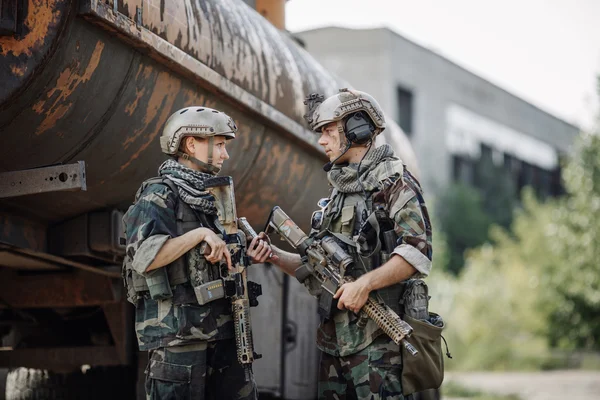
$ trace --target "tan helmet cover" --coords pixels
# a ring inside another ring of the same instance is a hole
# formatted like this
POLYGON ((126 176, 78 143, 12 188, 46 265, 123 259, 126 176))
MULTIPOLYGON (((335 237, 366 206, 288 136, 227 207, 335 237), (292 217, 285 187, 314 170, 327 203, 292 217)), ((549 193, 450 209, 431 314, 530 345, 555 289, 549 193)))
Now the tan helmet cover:
POLYGON ((164 127, 160 142, 162 152, 169 155, 175 155, 178 153, 181 141, 185 136, 192 136, 202 138, 208 138, 216 136, 224 136, 228 139, 234 139, 237 131, 237 127, 233 119, 224 113, 210 108, 197 106, 192 106, 181 109, 172 114, 167 121, 164 127))
POLYGON ((333 122, 339 122, 349 115, 359 111, 365 111, 369 116, 377 129, 376 135, 380 133, 385 129, 386 124, 383 112, 376 100, 370 95, 364 92, 351 89, 341 89, 338 93, 326 99, 316 107, 310 118, 310 127, 314 132, 319 132, 323 126, 333 122))

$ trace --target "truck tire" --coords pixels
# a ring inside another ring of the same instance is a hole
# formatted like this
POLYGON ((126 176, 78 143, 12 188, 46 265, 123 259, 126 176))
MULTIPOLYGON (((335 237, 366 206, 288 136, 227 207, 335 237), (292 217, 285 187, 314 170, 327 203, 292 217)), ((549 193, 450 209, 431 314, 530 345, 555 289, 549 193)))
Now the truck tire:
POLYGON ((40 400, 44 399, 53 400, 97 399, 130 400, 134 398, 136 380, 129 368, 121 367, 113 367, 111 368, 93 368, 84 372, 76 372, 65 374, 55 373, 44 370, 21 368, 10 371, 7 378, 6 387, 6 400, 40 400))

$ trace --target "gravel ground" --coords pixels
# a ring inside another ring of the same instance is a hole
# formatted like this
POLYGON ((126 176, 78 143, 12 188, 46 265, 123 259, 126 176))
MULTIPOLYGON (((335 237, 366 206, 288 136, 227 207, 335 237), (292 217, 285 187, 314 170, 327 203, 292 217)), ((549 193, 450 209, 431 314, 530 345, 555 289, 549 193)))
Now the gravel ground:
MULTIPOLYGON (((452 372, 446 373, 445 381, 453 381, 466 387, 477 389, 485 392, 501 394, 517 394, 524 400, 600 400, 600 371, 551 371, 549 372, 514 373, 477 372, 452 372)), ((447 398, 443 400, 451 400, 447 398)))

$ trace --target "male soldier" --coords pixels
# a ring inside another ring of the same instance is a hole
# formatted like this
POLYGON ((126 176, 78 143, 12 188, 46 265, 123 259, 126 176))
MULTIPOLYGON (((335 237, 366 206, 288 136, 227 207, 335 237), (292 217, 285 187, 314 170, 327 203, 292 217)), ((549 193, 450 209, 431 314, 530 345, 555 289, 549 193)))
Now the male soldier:
MULTIPOLYGON (((214 199, 205 189, 205 181, 217 174, 229 156, 226 148, 227 140, 234 139, 237 128, 232 118, 221 112, 204 107, 187 107, 176 112, 167 120, 160 141, 162 152, 172 157, 159 167, 159 177, 144 182, 136 194, 135 201, 124 216, 126 239, 125 279, 129 298, 136 306, 136 331, 140 349, 149 351, 149 361, 146 371, 146 395, 150 399, 257 399, 257 390, 253 377, 247 380, 242 366, 238 363, 230 301, 224 297, 201 306, 196 299, 191 281, 202 284, 220 278, 220 261, 225 260, 231 269, 231 258, 225 243, 219 236, 220 231, 214 199), (210 255, 201 254, 198 244, 205 241, 210 249, 210 255)), ((271 251, 266 241, 256 238, 250 244, 247 254, 256 262, 264 262, 271 251)))
MULTIPOLYGON (((311 236, 329 230, 355 260, 353 269, 344 272, 355 278, 355 282, 343 284, 336 293, 337 307, 330 318, 322 322, 317 333, 317 344, 322 353, 318 389, 320 399, 402 399, 401 375, 402 359, 398 346, 369 319, 364 327, 357 325, 357 314, 365 303, 370 293, 375 291, 386 304, 400 315, 399 302, 402 291, 400 283, 412 277, 427 276, 431 267, 431 225, 419 183, 396 156, 389 145, 373 147, 375 137, 386 128, 382 110, 374 98, 364 92, 342 89, 339 93, 326 99, 313 95, 308 97, 309 112, 306 116, 311 128, 320 134, 319 142, 331 161, 324 167, 331 187, 330 197, 319 202, 321 209, 313 214, 311 236), (394 235, 388 250, 379 242, 381 235, 368 233, 387 230, 388 235, 394 235)), ((285 252, 272 245, 276 258, 274 262, 285 272, 293 276, 295 271, 301 264, 300 255, 285 252)), ((308 282, 309 289, 314 289, 313 283, 308 282)))

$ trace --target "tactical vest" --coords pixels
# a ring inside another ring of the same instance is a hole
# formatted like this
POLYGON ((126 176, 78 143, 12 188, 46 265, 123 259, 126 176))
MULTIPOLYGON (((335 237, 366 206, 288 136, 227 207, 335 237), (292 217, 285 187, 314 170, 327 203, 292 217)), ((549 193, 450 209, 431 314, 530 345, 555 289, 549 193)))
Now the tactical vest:
MULTIPOLYGON (((175 209, 177 229, 177 235, 180 236, 190 231, 199 227, 207 227, 212 230, 216 229, 210 222, 205 214, 195 211, 187 204, 180 199, 176 185, 172 181, 167 178, 156 177, 143 182, 141 192, 142 192, 149 186, 153 184, 163 184, 169 187, 176 196, 177 199, 175 209)), ((207 261, 202 257, 198 257, 195 264, 199 263, 203 265, 190 266, 189 251, 167 266, 165 266, 170 286, 173 287, 190 281, 190 269, 194 269, 200 271, 206 281, 214 280, 214 272, 207 261)), ((148 291, 148 286, 146 282, 146 278, 132 270, 132 278, 133 288, 136 293, 140 294, 148 291)))
MULTIPOLYGON (((377 232, 376 239, 371 245, 368 254, 360 254, 355 239, 368 220, 376 220, 378 226, 395 226, 390 218, 386 205, 373 201, 378 192, 367 194, 367 198, 361 193, 342 193, 333 188, 331 195, 332 199, 325 212, 322 226, 318 234, 322 234, 326 231, 332 234, 338 239, 353 258, 355 262, 345 273, 356 278, 378 267, 386 262, 390 256, 382 251, 381 240, 382 232, 377 232)), ((400 303, 403 285, 395 284, 379 290, 376 293, 384 303, 397 313, 400 312, 400 303)))

